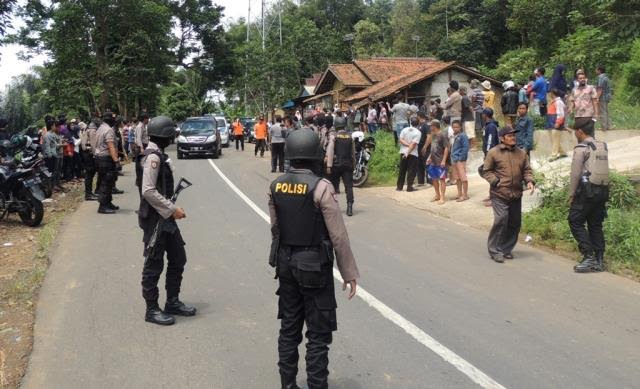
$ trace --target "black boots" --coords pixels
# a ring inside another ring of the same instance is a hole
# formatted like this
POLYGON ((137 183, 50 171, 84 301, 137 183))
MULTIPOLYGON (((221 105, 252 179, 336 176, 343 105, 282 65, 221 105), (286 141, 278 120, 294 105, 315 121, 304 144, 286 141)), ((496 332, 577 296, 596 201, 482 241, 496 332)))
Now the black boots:
POLYGON ((186 305, 180 301, 178 297, 172 297, 167 299, 164 311, 160 309, 156 301, 147 301, 147 307, 144 321, 160 325, 171 325, 175 323, 175 318, 171 315, 188 316, 194 316, 196 313, 196 308, 186 305))
POLYGON ((603 253, 597 253, 596 255, 590 254, 586 254, 583 259, 580 263, 574 266, 574 271, 578 273, 599 272, 604 271, 603 264, 603 253))
POLYGON ((175 323, 175 319, 171 315, 167 314, 160 309, 157 303, 147 303, 147 309, 145 315, 145 321, 148 322, 160 325, 171 325, 175 323))
POLYGON ((112 190, 112 194, 117 194, 115 195, 123 194, 124 192, 124 191, 119 189, 114 186, 112 190))
POLYGON ((171 297, 167 299, 164 311, 169 314, 183 316, 194 316, 196 313, 196 308, 191 306, 187 305, 180 301, 178 297, 171 297))
POLYGON ((88 193, 86 194, 85 195, 85 201, 97 201, 99 197, 92 193, 88 193))
POLYGON ((348 203, 346 212, 347 216, 353 216, 353 203, 348 203))
POLYGON ((115 211, 119 210, 120 209, 119 206, 114 205, 112 202, 108 204, 107 205, 106 207, 115 211))
POLYGON ((296 382, 296 378, 285 377, 281 375, 281 388, 284 389, 300 389, 296 382))
POLYGON ((98 213, 103 214, 114 214, 117 212, 113 209, 108 207, 109 206, 104 206, 100 205, 98 209, 98 213))

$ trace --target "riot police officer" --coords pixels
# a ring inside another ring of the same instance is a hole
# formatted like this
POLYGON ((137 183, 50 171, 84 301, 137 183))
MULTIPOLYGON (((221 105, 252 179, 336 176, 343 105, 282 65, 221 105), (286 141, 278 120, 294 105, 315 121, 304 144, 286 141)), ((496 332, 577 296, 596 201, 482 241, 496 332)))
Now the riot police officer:
POLYGON ((112 204, 112 192, 115 185, 117 174, 121 167, 117 151, 115 130, 112 128, 115 123, 115 118, 114 114, 110 112, 106 112, 103 116, 103 122, 99 127, 96 134, 96 143, 94 151, 95 161, 99 184, 98 191, 98 198, 99 204, 98 213, 105 214, 112 214, 120 208, 112 204))
POLYGON ((308 386, 312 389, 328 388, 328 347, 332 341, 332 332, 336 330, 336 302, 332 273, 334 254, 343 280, 343 290, 350 286, 349 300, 356 294, 356 280, 359 274, 332 184, 327 180, 319 177, 311 171, 322 158, 322 153, 319 138, 311 129, 304 128, 290 133, 286 140, 285 152, 292 165, 292 170, 271 182, 269 204, 271 220, 272 242, 270 264, 276 267, 276 276, 279 280, 279 287, 276 293, 279 297, 278 318, 282 321, 278 340, 279 366, 282 388, 292 389, 297 388, 296 378, 298 370, 298 347, 302 340, 303 323, 307 324, 307 346, 306 361, 308 386))
POLYGON ((182 237, 176 221, 186 217, 185 211, 170 201, 174 191, 173 175, 168 156, 164 152, 164 148, 170 145, 175 136, 175 126, 172 120, 165 116, 159 116, 150 120, 147 130, 150 140, 142 155, 143 174, 142 181, 142 197, 138 213, 140 227, 144 230, 143 241, 145 245, 145 261, 142 274, 142 293, 146 303, 145 321, 162 325, 171 325, 176 321, 172 315, 191 316, 196 315, 196 308, 187 305, 179 300, 182 277, 187 258, 182 237), (163 270, 163 258, 166 251, 167 261, 166 287, 167 299, 164 311, 158 306, 159 291, 157 285, 163 270), (149 247, 149 241, 161 217, 165 221, 158 233, 154 247, 149 247), (148 252, 152 248, 152 255, 148 252))
POLYGON ((339 115, 334 122, 335 131, 329 132, 328 142, 326 150, 326 169, 336 192, 339 192, 339 186, 341 178, 344 185, 347 198, 347 216, 353 216, 353 204, 354 200, 353 189, 353 168, 355 164, 355 148, 353 140, 350 133, 346 129, 347 119, 339 115))
POLYGON ((577 118, 575 125, 575 135, 579 144, 574 148, 570 179, 569 196, 570 209, 568 219, 572 234, 578 243, 579 250, 583 256, 582 261, 574 267, 575 271, 580 273, 604 271, 605 240, 602 225, 606 215, 606 203, 609 197, 609 172, 607 143, 594 140, 594 121, 590 118, 577 118), (584 228, 586 222, 588 229, 584 228))

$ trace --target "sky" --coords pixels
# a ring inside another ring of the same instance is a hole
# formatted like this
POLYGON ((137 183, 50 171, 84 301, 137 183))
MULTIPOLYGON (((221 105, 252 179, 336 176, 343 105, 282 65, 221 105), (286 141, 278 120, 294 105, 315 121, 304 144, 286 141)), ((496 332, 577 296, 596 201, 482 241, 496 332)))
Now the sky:
MULTIPOLYGON (((42 65, 46 60, 46 56, 38 56, 30 60, 29 62, 21 61, 17 58, 17 53, 24 49, 17 45, 5 45, 0 48, 0 91, 4 90, 6 85, 10 82, 12 77, 25 73, 33 66, 42 65)), ((249 1, 251 2, 252 10, 258 11, 261 3, 260 0, 213 0, 215 3, 225 7, 223 23, 227 23, 232 20, 236 20, 242 17, 246 18, 248 9, 249 1)), ((23 25, 22 20, 13 20, 12 24, 16 27, 23 25)), ((255 17, 252 15, 251 20, 255 17)))

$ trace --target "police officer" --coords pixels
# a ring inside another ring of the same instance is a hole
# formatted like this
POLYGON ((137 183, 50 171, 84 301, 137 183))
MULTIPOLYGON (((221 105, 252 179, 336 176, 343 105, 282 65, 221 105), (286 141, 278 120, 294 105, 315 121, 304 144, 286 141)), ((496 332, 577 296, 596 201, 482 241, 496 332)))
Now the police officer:
POLYGON ((168 156, 164 152, 164 148, 170 145, 175 136, 175 126, 172 120, 165 116, 159 116, 152 119, 148 125, 149 142, 142 155, 143 172, 142 185, 142 197, 138 213, 140 226, 144 232, 143 238, 146 259, 142 274, 142 293, 146 303, 145 321, 162 325, 171 325, 176 321, 172 315, 191 316, 196 315, 196 308, 187 305, 179 300, 179 296, 184 268, 187 260, 182 237, 176 221, 186 217, 185 211, 170 201, 174 191, 174 180, 168 156), (166 287, 167 299, 164 311, 159 308, 158 301, 159 293, 157 285, 163 270, 163 255, 167 252, 167 262, 166 287), (148 256, 148 244, 152 234, 161 217, 166 221, 159 232, 152 255, 148 256))
POLYGON ((572 234, 578 243, 579 250, 583 256, 582 261, 573 268, 579 273, 604 271, 605 240, 602 225, 606 215, 606 205, 609 195, 609 172, 607 144, 594 139, 594 121, 590 118, 578 118, 575 124, 575 135, 579 144, 574 148, 570 179, 569 198, 570 207, 568 219, 572 234), (584 228, 586 222, 588 229, 584 228))
POLYGON ((135 138, 132 152, 133 158, 135 160, 136 186, 138 187, 140 198, 141 196, 143 166, 141 165, 142 153, 146 148, 149 142, 148 130, 147 128, 149 121, 149 117, 147 113, 143 113, 139 115, 139 122, 135 129, 135 138))
POLYGON ((304 128, 290 133, 286 140, 286 154, 292 165, 292 169, 272 182, 270 187, 269 204, 273 242, 269 263, 276 268, 276 276, 279 280, 279 287, 276 293, 279 297, 278 318, 282 321, 278 342, 279 366, 282 388, 292 389, 297 388, 296 378, 298 370, 298 347, 302 340, 302 331, 305 321, 307 326, 307 351, 306 355, 307 381, 310 389, 328 388, 328 347, 332 341, 332 332, 336 330, 336 303, 332 271, 334 251, 343 281, 343 290, 350 286, 349 300, 356 294, 356 280, 359 274, 333 187, 330 182, 315 175, 311 170, 322 157, 319 138, 312 130, 304 128))
POLYGON ((85 201, 94 201, 98 200, 98 196, 95 195, 93 191, 93 180, 95 176, 96 170, 93 152, 93 143, 94 145, 97 132, 97 127, 94 121, 91 121, 88 126, 84 123, 80 123, 81 131, 82 131, 80 139, 80 152, 82 164, 85 172, 84 180, 85 190, 85 201))
POLYGON ((335 131, 329 133, 326 151, 326 171, 329 176, 336 192, 339 192, 340 179, 342 179, 344 185, 347 198, 347 209, 346 213, 349 217, 353 215, 353 204, 354 200, 353 191, 353 168, 355 164, 355 147, 350 132, 346 131, 347 119, 341 116, 337 116, 334 122, 335 131))
POLYGON ((112 203, 112 192, 115 185, 117 174, 121 167, 117 152, 116 137, 113 127, 115 123, 115 118, 114 114, 110 112, 106 112, 103 116, 103 122, 99 127, 96 134, 96 144, 94 152, 96 167, 98 174, 98 180, 100 183, 98 189, 98 198, 99 204, 98 213, 105 214, 113 214, 119 208, 112 203))

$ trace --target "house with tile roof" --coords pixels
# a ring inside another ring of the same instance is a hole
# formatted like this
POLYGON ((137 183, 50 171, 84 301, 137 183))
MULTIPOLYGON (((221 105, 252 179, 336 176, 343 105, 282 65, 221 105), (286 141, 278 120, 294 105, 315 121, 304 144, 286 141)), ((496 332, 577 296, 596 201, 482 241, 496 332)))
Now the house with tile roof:
POLYGON ((313 96, 304 100, 305 103, 330 107, 339 106, 343 108, 348 104, 353 104, 356 108, 370 102, 383 101, 389 101, 398 96, 404 101, 420 103, 425 100, 440 98, 443 102, 447 97, 446 91, 451 80, 457 80, 461 86, 469 86, 471 79, 489 80, 499 98, 502 92, 502 83, 476 70, 459 64, 455 62, 445 62, 432 58, 373 58, 369 59, 356 60, 348 64, 331 64, 324 72, 316 85, 313 96))

